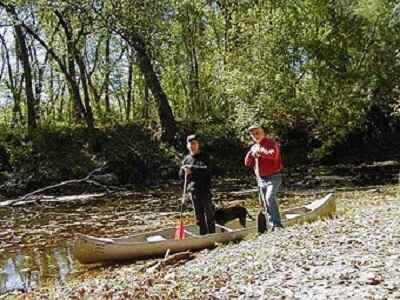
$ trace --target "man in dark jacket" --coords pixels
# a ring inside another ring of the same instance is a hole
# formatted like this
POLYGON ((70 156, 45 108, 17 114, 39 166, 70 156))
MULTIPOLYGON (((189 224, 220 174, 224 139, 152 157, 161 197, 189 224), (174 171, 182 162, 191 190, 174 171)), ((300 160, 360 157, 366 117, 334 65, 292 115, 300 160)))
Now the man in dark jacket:
POLYGON ((183 177, 186 172, 188 186, 186 187, 192 201, 198 226, 199 226, 201 235, 212 233, 215 233, 215 210, 211 200, 211 173, 209 165, 209 156, 200 149, 200 141, 197 135, 189 135, 187 138, 187 149, 189 150, 189 154, 184 158, 180 172, 180 176, 183 177))

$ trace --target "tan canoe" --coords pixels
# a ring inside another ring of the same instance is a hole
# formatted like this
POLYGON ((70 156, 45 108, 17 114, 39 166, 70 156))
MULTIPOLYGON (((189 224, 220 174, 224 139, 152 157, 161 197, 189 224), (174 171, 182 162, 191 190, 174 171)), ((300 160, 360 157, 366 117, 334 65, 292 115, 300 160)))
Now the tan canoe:
MULTIPOLYGON (((174 236, 176 228, 174 227, 117 238, 100 238, 79 234, 76 235, 73 247, 73 252, 75 256, 81 263, 86 264, 109 261, 128 260, 134 260, 165 255, 168 249, 170 253, 189 250, 193 251, 215 246, 216 243, 221 243, 243 239, 246 235, 257 232, 255 221, 248 222, 248 227, 243 228, 236 222, 232 222, 222 226, 217 225, 217 233, 206 235, 199 235, 197 225, 185 225, 186 238, 182 240, 175 240, 174 236)), ((287 210, 282 213, 284 226, 290 226, 314 221, 333 216, 336 211, 336 205, 331 193, 324 197, 311 203, 303 207, 287 210)))

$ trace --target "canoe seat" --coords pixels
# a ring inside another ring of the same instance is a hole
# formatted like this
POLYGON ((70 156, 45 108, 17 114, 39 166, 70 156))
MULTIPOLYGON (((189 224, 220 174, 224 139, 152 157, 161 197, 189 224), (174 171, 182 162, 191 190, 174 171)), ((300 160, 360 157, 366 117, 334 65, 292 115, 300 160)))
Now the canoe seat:
POLYGON ((300 214, 296 214, 292 213, 294 214, 285 214, 286 219, 292 219, 297 217, 301 215, 300 214))
POLYGON ((231 232, 235 230, 232 229, 227 227, 216 223, 216 225, 215 223, 216 227, 218 227, 227 231, 227 232, 231 232))
POLYGON ((145 239, 149 242, 163 241, 167 239, 161 235, 152 235, 154 236, 149 236, 145 239))
POLYGON ((330 193, 325 196, 309 204, 304 206, 306 208, 310 210, 314 210, 322 206, 333 194, 334 193, 330 193))

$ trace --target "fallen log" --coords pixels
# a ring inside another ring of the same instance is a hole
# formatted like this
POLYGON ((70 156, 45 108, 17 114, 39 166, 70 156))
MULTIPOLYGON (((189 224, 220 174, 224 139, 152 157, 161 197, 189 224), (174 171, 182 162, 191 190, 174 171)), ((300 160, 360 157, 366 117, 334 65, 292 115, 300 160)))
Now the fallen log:
MULTIPOLYGON (((105 190, 106 194, 109 195, 114 192, 121 191, 125 191, 125 189, 119 187, 106 185, 100 183, 93 179, 92 178, 93 174, 100 169, 96 169, 91 172, 85 177, 81 179, 73 179, 64 181, 57 184, 52 185, 45 187, 39 189, 24 195, 16 199, 7 200, 0 203, 0 207, 11 206, 16 205, 22 202, 27 202, 35 196, 54 189, 65 186, 73 184, 80 184, 84 183, 96 186, 105 190)), ((38 203, 43 199, 40 197, 34 199, 34 202, 38 203)))
POLYGON ((172 255, 168 255, 168 251, 166 257, 157 263, 146 270, 147 273, 152 273, 157 271, 161 271, 163 269, 168 266, 173 266, 187 262, 189 260, 193 259, 194 257, 193 253, 189 251, 184 251, 186 252, 179 252, 172 255))

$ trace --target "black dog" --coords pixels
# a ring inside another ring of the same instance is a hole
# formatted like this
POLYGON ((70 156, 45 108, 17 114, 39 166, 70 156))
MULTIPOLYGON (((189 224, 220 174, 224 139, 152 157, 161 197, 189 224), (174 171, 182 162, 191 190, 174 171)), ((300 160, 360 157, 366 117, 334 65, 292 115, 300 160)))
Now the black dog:
POLYGON ((248 212, 246 208, 238 205, 234 206, 225 208, 218 208, 215 212, 215 219, 216 223, 223 226, 228 222, 238 218, 240 223, 243 227, 246 227, 246 219, 247 215, 251 220, 255 220, 254 219, 248 212))

